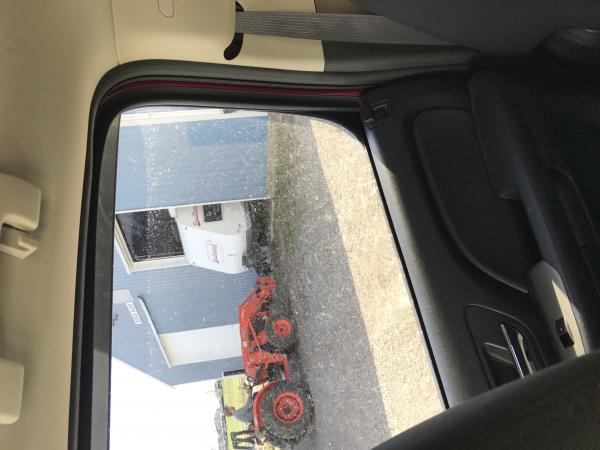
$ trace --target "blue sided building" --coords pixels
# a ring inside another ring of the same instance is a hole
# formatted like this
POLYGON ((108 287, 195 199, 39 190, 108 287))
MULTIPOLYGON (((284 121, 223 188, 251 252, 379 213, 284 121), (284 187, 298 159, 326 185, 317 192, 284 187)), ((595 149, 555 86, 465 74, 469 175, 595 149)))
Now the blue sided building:
POLYGON ((113 265, 113 320, 112 355, 159 380, 172 385, 217 378, 225 372, 242 369, 237 312, 237 307, 254 287, 256 275, 253 271, 231 275, 188 265, 182 251, 178 235, 167 209, 172 207, 267 198, 267 167, 268 115, 264 113, 207 109, 171 108, 145 108, 123 114, 119 138, 116 193, 115 254, 113 265))

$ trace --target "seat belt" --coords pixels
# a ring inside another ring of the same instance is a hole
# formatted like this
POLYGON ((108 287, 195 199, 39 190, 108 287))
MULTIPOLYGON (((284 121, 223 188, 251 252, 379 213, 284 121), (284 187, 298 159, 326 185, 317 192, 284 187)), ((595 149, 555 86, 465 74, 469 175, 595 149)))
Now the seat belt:
POLYGON ((235 33, 338 42, 386 44, 421 45, 446 46, 453 45, 443 40, 421 32, 379 15, 289 12, 237 11, 235 33))

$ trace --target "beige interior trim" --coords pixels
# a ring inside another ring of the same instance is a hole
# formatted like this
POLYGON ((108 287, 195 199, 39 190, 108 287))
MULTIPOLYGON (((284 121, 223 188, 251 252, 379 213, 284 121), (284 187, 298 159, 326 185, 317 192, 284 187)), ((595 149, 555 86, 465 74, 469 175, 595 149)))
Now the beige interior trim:
POLYGON ((42 194, 41 190, 36 186, 20 178, 0 172, 0 251, 15 257, 23 259, 37 250, 38 246, 37 241, 30 237, 29 232, 33 231, 38 228, 42 194))
MULTIPOLYGON (((39 250, 22 260, 0 253, 0 357, 23 364, 25 371, 21 412, 18 421, 11 425, 0 425, 0 449, 22 450, 63 450, 67 447, 76 273, 85 158, 92 96, 102 76, 120 63, 141 59, 163 59, 227 63, 222 58, 223 44, 228 45, 232 37, 234 11, 232 0, 192 0, 175 0, 174 18, 155 18, 150 11, 133 14, 124 3, 158 10, 158 1, 132 0, 74 0, 27 2, 7 0, 2 3, 0 25, 2 31, 0 100, 0 170, 31 182, 42 190, 43 200, 38 228, 30 234, 39 242, 39 250), (201 16, 179 18, 180 6, 188 4, 201 16), (179 19, 186 31, 174 30, 171 25, 179 19), (209 45, 219 45, 218 53, 209 45), (223 18, 215 21, 216 12, 223 18)), ((323 71, 324 63, 320 41, 297 43, 274 40, 249 40, 240 58, 227 64, 253 65, 271 68, 323 71)), ((247 9, 260 8, 314 8, 313 0, 243 1, 247 9)), ((109 355, 95 350, 94 363, 108 369, 109 355)))
POLYGON ((38 228, 30 234, 39 244, 38 250, 23 260, 0 253, 0 357, 23 364, 24 369, 22 405, 19 418, 13 425, 0 425, 0 450, 63 450, 67 448, 73 332, 75 285, 84 170, 91 99, 101 77, 117 64, 109 0, 88 1, 72 0, 29 2, 10 0, 2 3, 0 61, 2 68, 0 88, 0 169, 28 181, 41 189, 43 195, 38 228))
POLYGON ((149 59, 172 59, 192 61, 219 62, 224 59, 221 50, 227 47, 231 41, 234 31, 235 9, 234 0, 177 0, 174 5, 174 13, 172 17, 166 16, 161 12, 158 1, 134 0, 112 0, 112 8, 115 24, 115 33, 120 63, 149 59))
POLYGON ((559 273, 545 261, 541 261, 531 269, 529 275, 533 288, 533 292, 543 312, 554 343, 560 354, 563 359, 570 359, 584 354, 585 352, 578 325, 574 315, 572 306, 559 273), (563 316, 567 328, 574 343, 572 347, 566 348, 562 345, 555 330, 555 322, 563 316))
POLYGON ((15 362, 0 358, 0 425, 9 425, 15 423, 19 418, 21 409, 24 375, 24 369, 23 365, 15 362))
MULTIPOLYGON (((240 54, 231 61, 224 59, 223 52, 233 40, 235 25, 235 0, 177 0, 173 5, 172 13, 166 15, 160 5, 172 0, 149 2, 145 0, 112 0, 115 39, 120 63, 151 59, 175 59, 183 61, 196 61, 223 64, 303 71, 324 71, 324 59, 321 41, 246 35, 240 54)), ((248 11, 286 11, 315 12, 314 0, 241 0, 240 4, 248 11)))

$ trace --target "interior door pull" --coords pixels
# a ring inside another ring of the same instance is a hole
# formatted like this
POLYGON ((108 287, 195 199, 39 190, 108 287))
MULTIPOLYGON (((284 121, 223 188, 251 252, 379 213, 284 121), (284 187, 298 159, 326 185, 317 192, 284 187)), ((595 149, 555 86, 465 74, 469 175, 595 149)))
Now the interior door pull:
POLYGON ((525 338, 517 329, 501 322, 500 327, 506 342, 507 347, 510 352, 516 369, 520 378, 522 378, 535 372, 537 368, 529 352, 525 338))

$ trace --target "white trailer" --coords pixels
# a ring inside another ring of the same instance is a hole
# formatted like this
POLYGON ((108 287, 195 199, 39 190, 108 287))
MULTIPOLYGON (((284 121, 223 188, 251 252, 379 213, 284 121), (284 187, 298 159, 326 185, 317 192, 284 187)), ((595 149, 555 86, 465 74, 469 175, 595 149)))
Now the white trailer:
POLYGON ((178 207, 169 209, 170 214, 176 221, 185 257, 191 265, 231 274, 243 273, 253 266, 261 276, 270 272, 270 258, 268 232, 267 200, 259 200, 178 207))

